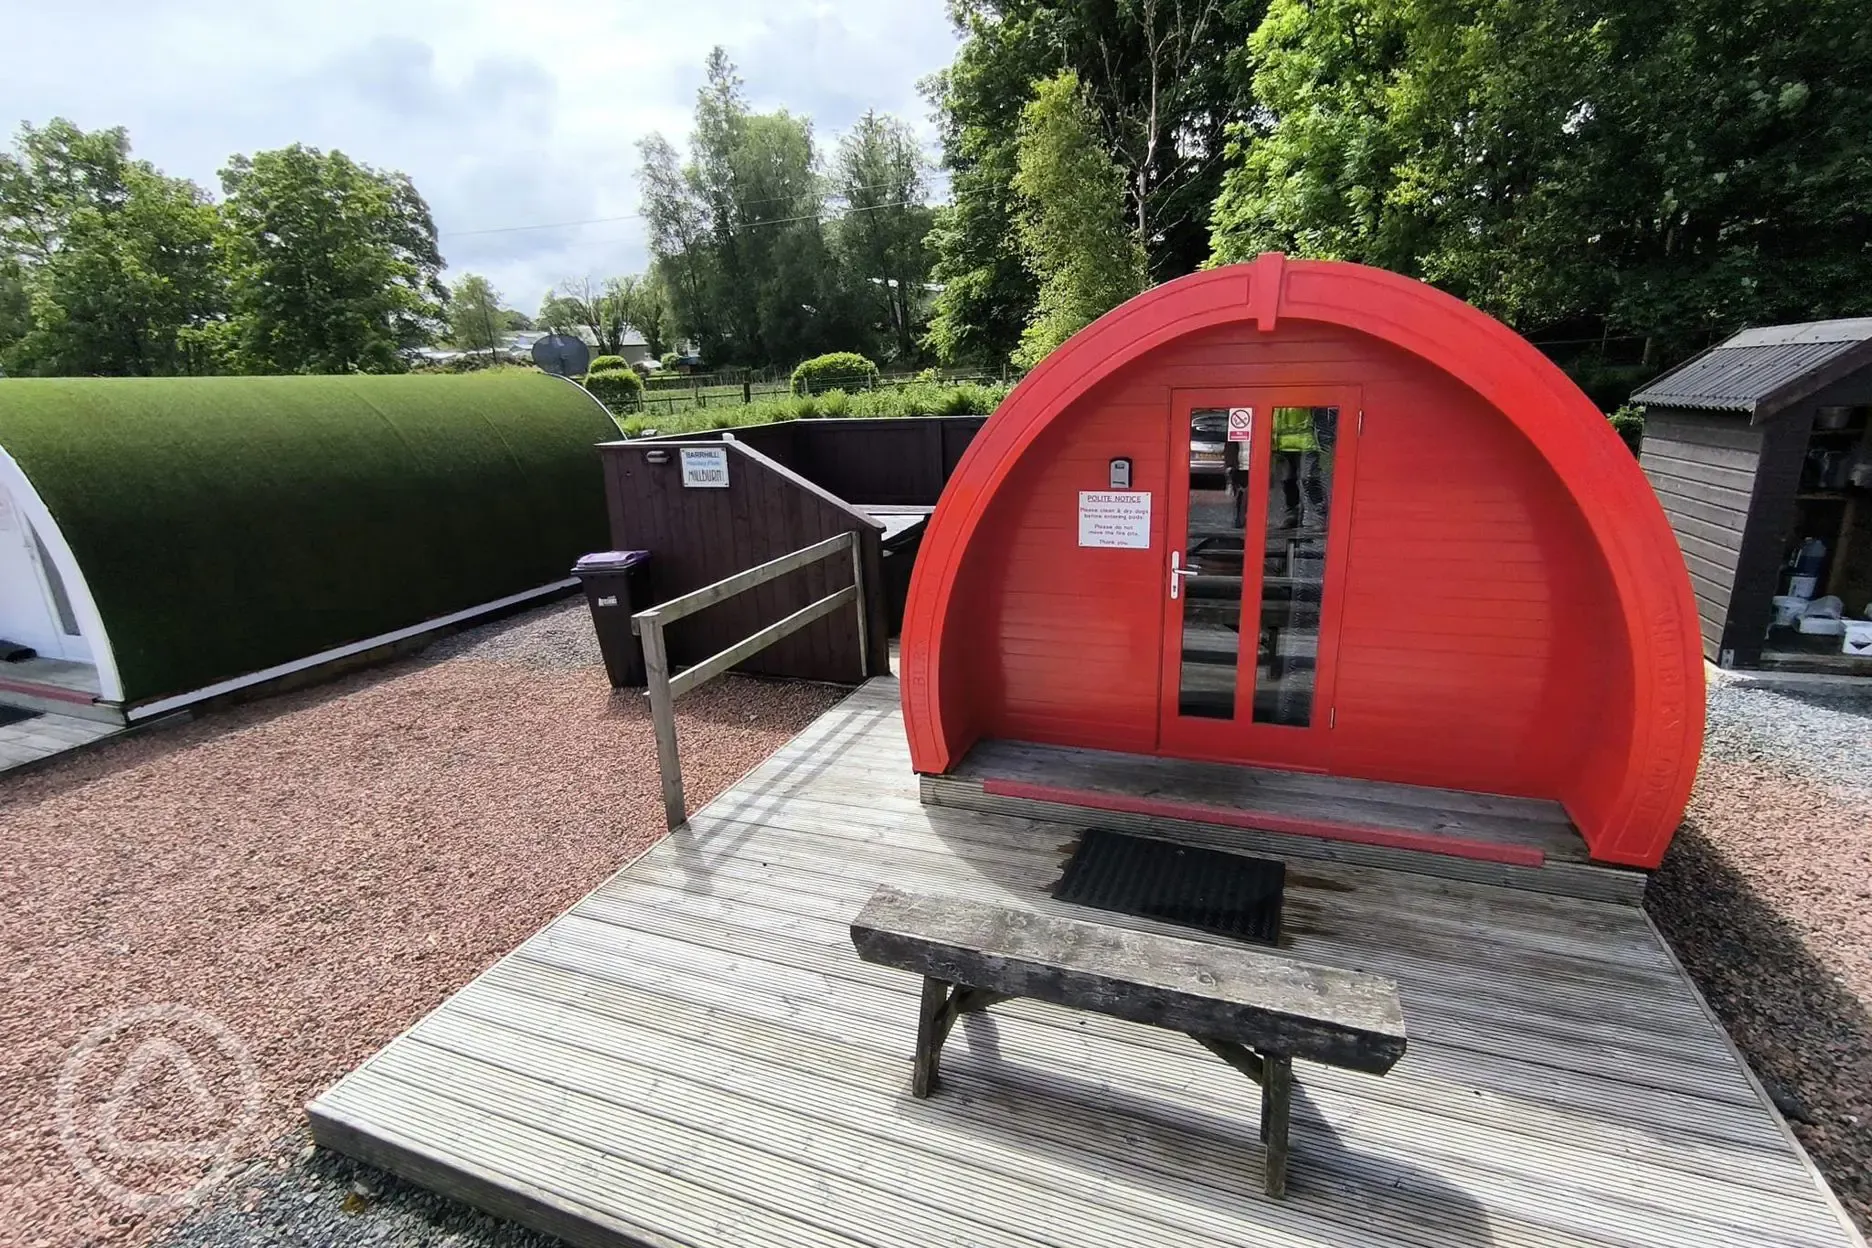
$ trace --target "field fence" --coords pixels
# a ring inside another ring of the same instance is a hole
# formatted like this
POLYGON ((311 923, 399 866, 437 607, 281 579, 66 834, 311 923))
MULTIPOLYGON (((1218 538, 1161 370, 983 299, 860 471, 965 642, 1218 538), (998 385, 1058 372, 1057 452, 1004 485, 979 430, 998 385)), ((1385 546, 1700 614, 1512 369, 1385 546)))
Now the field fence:
MULTIPOLYGON (((646 378, 644 391, 638 410, 646 414, 667 413, 719 406, 741 405, 766 398, 784 397, 791 394, 790 371, 745 369, 681 375, 659 375, 646 378)), ((921 384, 997 383, 1005 379, 999 375, 975 370, 936 370, 922 373, 910 372, 875 375, 860 372, 849 378, 822 378, 815 380, 814 391, 820 394, 835 388, 851 393, 921 384)))

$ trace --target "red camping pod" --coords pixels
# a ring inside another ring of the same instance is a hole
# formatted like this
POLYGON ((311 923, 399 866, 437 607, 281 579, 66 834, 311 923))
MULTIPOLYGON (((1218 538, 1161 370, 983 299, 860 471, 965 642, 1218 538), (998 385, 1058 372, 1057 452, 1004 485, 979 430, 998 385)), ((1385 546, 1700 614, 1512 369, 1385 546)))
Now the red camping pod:
POLYGON ((1021 382, 977 436, 948 484, 923 540, 902 631, 902 702, 914 767, 924 774, 946 773, 986 737, 1217 762, 1559 801, 1598 862, 1655 868, 1684 812, 1700 751, 1703 721, 1702 657, 1691 585, 1669 525, 1638 464, 1592 403, 1532 345, 1484 313, 1427 285, 1370 267, 1265 255, 1252 263, 1193 274, 1139 295, 1074 336, 1021 382))

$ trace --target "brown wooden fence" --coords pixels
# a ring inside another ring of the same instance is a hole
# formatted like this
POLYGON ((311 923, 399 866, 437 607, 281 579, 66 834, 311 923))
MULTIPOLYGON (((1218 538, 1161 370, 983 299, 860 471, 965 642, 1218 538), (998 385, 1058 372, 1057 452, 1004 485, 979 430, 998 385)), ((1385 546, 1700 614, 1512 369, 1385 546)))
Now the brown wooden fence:
MULTIPOLYGON (((663 602, 844 532, 858 533, 868 580, 879 584, 881 524, 744 443, 676 441, 602 444, 613 548, 650 550, 649 587, 655 601, 663 602), (722 447, 728 455, 728 485, 724 488, 687 488, 682 484, 681 451, 684 446, 722 447)), ((828 561, 805 568, 670 625, 667 637, 670 663, 679 667, 699 662, 766 626, 852 583, 851 567, 828 561)), ((817 621, 745 662, 738 670, 811 679, 849 682, 861 678, 858 629, 852 615, 817 621)), ((881 594, 870 596, 870 672, 888 670, 888 640, 881 594)))
POLYGON ((859 505, 934 505, 965 449, 988 417, 982 416, 953 417, 818 419, 754 426, 730 431, 736 439, 750 445, 845 501, 859 505))
MULTIPOLYGON (((987 417, 958 417, 817 420, 744 427, 727 432, 611 443, 601 445, 613 547, 651 551, 650 589, 655 601, 666 601, 841 533, 857 533, 864 562, 871 673, 884 672, 918 538, 913 531, 886 555, 881 540, 885 527, 863 509, 933 507, 958 460, 987 417), (685 447, 724 447, 730 462, 726 489, 682 485, 681 450, 685 447)), ((828 560, 672 623, 667 632, 671 663, 678 667, 696 663, 852 582, 850 569, 828 560)), ((856 617, 842 613, 813 623, 738 666, 738 671, 847 682, 859 678, 856 617)))

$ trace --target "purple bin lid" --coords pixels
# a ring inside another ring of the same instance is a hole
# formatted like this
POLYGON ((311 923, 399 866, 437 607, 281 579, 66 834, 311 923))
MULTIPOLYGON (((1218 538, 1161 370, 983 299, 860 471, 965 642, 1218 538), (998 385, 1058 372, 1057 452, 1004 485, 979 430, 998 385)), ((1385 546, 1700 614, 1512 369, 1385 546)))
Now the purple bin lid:
POLYGON ((651 553, 643 550, 621 551, 614 550, 586 554, 579 559, 573 570, 574 575, 589 573, 623 571, 648 561, 651 553))

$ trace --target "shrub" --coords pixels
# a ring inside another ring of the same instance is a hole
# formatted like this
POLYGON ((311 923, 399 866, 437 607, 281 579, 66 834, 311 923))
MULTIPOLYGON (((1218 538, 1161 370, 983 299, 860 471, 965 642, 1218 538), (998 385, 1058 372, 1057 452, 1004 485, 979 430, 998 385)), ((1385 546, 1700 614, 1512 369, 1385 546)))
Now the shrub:
POLYGON ((821 417, 830 418, 844 418, 853 414, 851 397, 842 389, 834 388, 823 393, 819 398, 819 409, 821 417))
POLYGON ((598 356, 591 361, 587 374, 625 370, 630 367, 622 356, 607 354, 598 356))
POLYGON ((682 357, 676 351, 669 351, 662 355, 660 361, 662 368, 668 370, 674 370, 682 357))
POLYGON ((613 410, 635 409, 639 404, 644 390, 643 382, 636 372, 626 366, 620 368, 590 371, 584 379, 585 388, 609 408, 613 410))
POLYGON ((1608 419, 1614 429, 1634 455, 1638 455, 1641 450, 1645 424, 1643 407, 1627 403, 1608 414, 1608 419))
POLYGON ((877 365, 865 357, 853 352, 836 352, 812 358, 798 365, 791 376, 791 389, 794 394, 810 395, 832 389, 867 390, 875 387, 879 372, 877 365))

